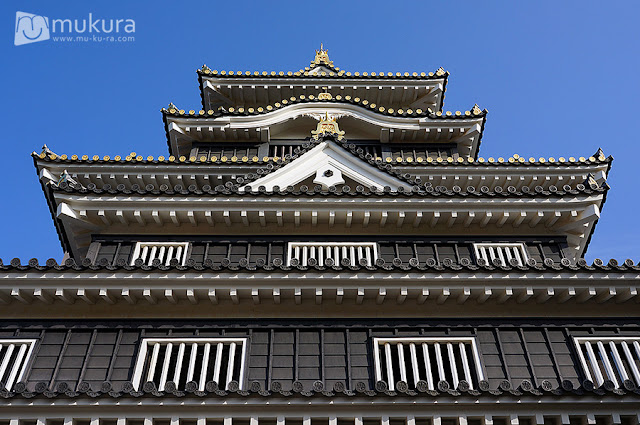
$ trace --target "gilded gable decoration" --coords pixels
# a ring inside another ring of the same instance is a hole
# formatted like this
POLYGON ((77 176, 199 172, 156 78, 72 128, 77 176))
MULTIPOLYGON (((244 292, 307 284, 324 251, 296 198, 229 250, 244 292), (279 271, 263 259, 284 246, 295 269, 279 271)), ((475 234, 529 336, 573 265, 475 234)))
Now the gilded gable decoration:
POLYGON ((339 140, 343 138, 345 132, 339 130, 339 127, 335 117, 329 117, 328 112, 325 112, 325 116, 321 119, 317 126, 316 130, 311 131, 312 135, 312 138, 316 140, 322 135, 332 134, 337 135, 339 140))

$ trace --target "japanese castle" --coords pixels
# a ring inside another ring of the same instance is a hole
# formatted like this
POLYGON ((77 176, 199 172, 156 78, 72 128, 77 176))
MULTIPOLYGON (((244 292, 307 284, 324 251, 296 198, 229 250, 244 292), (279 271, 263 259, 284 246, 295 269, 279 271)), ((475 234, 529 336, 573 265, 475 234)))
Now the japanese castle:
POLYGON ((204 66, 197 72, 203 108, 188 110, 170 103, 162 112, 169 154, 155 158, 132 153, 115 157, 58 154, 46 146, 32 157, 65 257, 59 259, 0 262, 0 425, 634 425, 640 420, 640 266, 631 259, 587 262, 584 256, 606 200, 612 158, 601 151, 571 158, 480 157, 480 147, 488 112, 473 104, 466 111, 443 110, 449 74, 441 68, 429 73, 349 72, 336 67, 322 47, 310 65, 298 71, 220 71, 204 66))

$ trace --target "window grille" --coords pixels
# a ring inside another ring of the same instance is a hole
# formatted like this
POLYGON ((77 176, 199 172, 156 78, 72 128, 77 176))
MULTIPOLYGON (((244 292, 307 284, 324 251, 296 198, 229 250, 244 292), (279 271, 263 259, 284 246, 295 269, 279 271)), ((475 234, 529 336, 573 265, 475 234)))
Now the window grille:
POLYGON ((23 381, 29 361, 36 343, 36 339, 0 339, 0 387, 4 387, 4 389, 10 391, 17 382, 23 381))
POLYGON ((240 158, 246 157, 251 158, 259 155, 259 146, 254 144, 249 145, 216 145, 212 146, 208 145, 197 147, 194 154, 198 159, 204 157, 208 160, 214 157, 219 159, 223 157, 231 158, 235 157, 240 158))
MULTIPOLYGON (((293 156, 295 148, 301 148, 303 145, 295 144, 286 144, 270 143, 268 152, 270 157, 283 157, 289 155, 293 156)), ((356 144, 356 148, 362 149, 363 155, 371 154, 374 158, 383 156, 381 145, 356 144)))
POLYGON ((523 243, 484 243, 480 244, 474 244, 474 248, 476 259, 484 259, 488 264, 492 264, 495 259, 499 260, 501 265, 512 265, 512 260, 515 260, 516 265, 522 266, 526 264, 528 257, 526 248, 523 243))
MULTIPOLYGON (((193 259, 199 266, 209 259, 217 266, 227 259, 235 266, 246 257, 250 266, 271 264, 275 258, 287 265, 288 242, 284 240, 271 241, 258 239, 252 241, 220 238, 220 240, 212 241, 194 240, 190 242, 187 259, 193 259)), ((414 257, 422 265, 429 263, 441 264, 448 259, 455 265, 475 261, 476 257, 473 242, 444 240, 391 240, 378 238, 375 242, 377 249, 377 258, 389 263, 397 258, 408 264, 414 257)), ((100 244, 95 259, 95 264, 107 263, 115 266, 120 259, 130 264, 136 241, 116 241, 106 238, 93 240, 100 244)), ((563 245, 556 240, 539 242, 526 242, 527 260, 535 259, 539 264, 548 259, 558 263, 563 259, 563 245)), ((486 246, 488 242, 476 242, 486 246)), ((174 240, 182 240, 176 235, 174 240)))
POLYGON ((278 157, 283 158, 287 155, 294 156, 294 150, 301 147, 301 145, 296 145, 274 144, 269 144, 269 157, 278 157))
POLYGON ((168 381, 173 382, 178 390, 184 390, 188 382, 195 382, 199 391, 204 391, 207 382, 213 381, 222 389, 228 389, 230 382, 234 381, 238 383, 239 389, 243 388, 245 362, 247 343, 245 338, 145 338, 142 342, 135 366, 132 382, 137 391, 141 388, 141 382, 154 382, 158 391, 164 391, 168 381))
POLYGON ((162 264, 168 266, 172 259, 177 259, 179 264, 180 265, 184 265, 187 259, 188 251, 191 243, 186 242, 138 242, 135 246, 130 262, 131 265, 134 265, 137 259, 141 259, 145 265, 152 265, 153 261, 157 259, 162 264))
POLYGON ((383 156, 382 148, 381 145, 356 145, 356 149, 362 149, 364 155, 368 155, 367 154, 371 155, 374 159, 383 156))
POLYGON ((605 380, 610 380, 617 388, 621 388, 626 380, 634 381, 636 386, 640 386, 640 337, 575 337, 574 340, 579 359, 586 379, 592 381, 598 387, 602 386, 605 380))
POLYGON ((388 155, 395 159, 400 158, 405 161, 411 157, 414 161, 420 157, 425 158, 429 157, 433 159, 441 158, 445 159, 451 157, 455 159, 458 157, 457 152, 456 145, 447 144, 443 145, 434 144, 409 145, 404 144, 400 147, 389 144, 388 147, 389 150, 388 155))
POLYGON ((447 381, 457 388, 461 380, 465 380, 469 385, 470 389, 477 387, 477 383, 484 379, 475 338, 471 337, 448 338, 420 337, 418 338, 374 338, 374 355, 376 381, 385 381, 391 391, 395 390, 397 382, 401 381, 407 383, 410 389, 416 389, 420 381, 426 381, 428 389, 435 390, 439 381, 447 381))
POLYGON ((378 258, 378 248, 376 243, 372 242, 359 242, 355 243, 343 242, 290 242, 288 245, 287 257, 288 265, 292 265, 292 260, 296 260, 300 265, 307 266, 310 262, 321 265, 325 265, 327 259, 331 259, 335 265, 363 265, 372 266, 378 258))

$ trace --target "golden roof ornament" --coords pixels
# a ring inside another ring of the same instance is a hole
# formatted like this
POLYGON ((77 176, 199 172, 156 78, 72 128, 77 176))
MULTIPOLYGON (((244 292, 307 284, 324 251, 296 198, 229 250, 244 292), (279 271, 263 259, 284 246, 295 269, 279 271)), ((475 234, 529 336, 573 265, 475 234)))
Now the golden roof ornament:
POLYGON ((339 126, 334 117, 329 118, 328 112, 325 112, 325 116, 321 119, 317 126, 316 130, 311 131, 312 137, 315 141, 319 139, 320 135, 324 135, 331 134, 336 135, 339 140, 343 139, 345 132, 339 130, 339 126))
POLYGON ((333 98, 331 94, 327 92, 327 87, 323 87, 323 92, 318 94, 318 97, 317 95, 318 100, 330 100, 333 98))
POLYGON ((445 75, 446 71, 441 67, 436 71, 436 75, 438 76, 442 76, 445 75))
POLYGON ((167 109, 170 113, 174 113, 178 111, 180 109, 172 102, 170 102, 167 109))
POLYGON ((472 112, 474 115, 478 115, 482 113, 482 111, 476 103, 472 109, 472 112))
POLYGON ((316 50, 315 59, 311 62, 311 66, 314 66, 322 64, 328 65, 332 67, 333 67, 333 62, 329 60, 328 51, 323 48, 323 44, 321 42, 321 48, 320 50, 316 50))
POLYGON ((207 73, 211 72, 211 69, 205 64, 203 64, 202 69, 202 71, 207 73))

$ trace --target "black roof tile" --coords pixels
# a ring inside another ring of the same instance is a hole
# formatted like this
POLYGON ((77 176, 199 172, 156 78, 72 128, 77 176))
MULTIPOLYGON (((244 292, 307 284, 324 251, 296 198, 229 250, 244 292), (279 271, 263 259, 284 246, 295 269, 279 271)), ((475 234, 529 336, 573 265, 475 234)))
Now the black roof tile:
POLYGON ((432 119, 445 120, 484 118, 488 113, 487 109, 482 110, 476 105, 469 111, 445 112, 410 108, 404 109, 387 108, 382 105, 378 105, 368 100, 350 96, 320 97, 312 95, 307 96, 302 95, 282 100, 273 104, 255 108, 233 107, 226 108, 220 107, 216 110, 200 111, 191 110, 187 111, 175 107, 165 108, 161 110, 164 115, 182 118, 208 119, 223 116, 243 116, 267 114, 282 108, 296 104, 325 102, 340 104, 350 104, 359 106, 378 114, 396 117, 428 117, 432 119))
POLYGON ((273 163, 268 163, 254 172, 237 178, 235 183, 229 182, 225 185, 218 185, 214 187, 207 185, 200 187, 192 185, 187 188, 178 185, 172 188, 167 186, 162 190, 140 188, 133 190, 121 184, 114 188, 107 184, 101 188, 83 188, 63 182, 59 186, 51 185, 53 191, 61 190, 72 193, 118 194, 118 193, 143 195, 150 194, 154 196, 163 194, 174 196, 191 195, 219 195, 252 196, 265 194, 285 196, 289 195, 298 196, 302 195, 313 196, 372 196, 383 197, 387 196, 458 197, 551 197, 573 196, 583 194, 605 193, 610 187, 605 183, 599 186, 593 182, 584 184, 578 184, 574 190, 568 184, 561 188, 550 186, 547 191, 541 186, 536 186, 532 192, 527 185, 519 190, 512 185, 505 191, 499 186, 492 190, 487 186, 476 187, 470 186, 464 191, 457 185, 450 189, 444 186, 433 187, 430 183, 422 183, 421 179, 403 172, 391 164, 374 158, 346 140, 339 140, 331 134, 303 143, 302 149, 296 148, 292 157, 288 156, 273 163), (375 191, 367 191, 345 186, 339 191, 334 188, 327 191, 315 188, 297 190, 292 186, 269 192, 263 190, 253 191, 239 191, 240 187, 257 180, 279 169, 300 157, 323 141, 332 141, 363 161, 412 186, 410 192, 404 189, 394 192, 387 188, 379 188, 375 191))
POLYGON ((352 72, 342 70, 330 64, 324 62, 318 64, 313 67, 307 67, 299 71, 278 72, 256 71, 252 72, 248 71, 242 72, 212 70, 205 65, 197 71, 201 81, 202 76, 209 78, 315 78, 325 78, 329 77, 334 78, 363 79, 361 80, 373 79, 406 80, 406 79, 419 80, 447 79, 450 73, 441 69, 435 72, 423 73, 412 72, 411 74, 407 72, 402 73, 352 72), (327 67, 334 74, 326 73, 323 75, 309 74, 307 73, 317 66, 327 67))
POLYGON ((393 271, 404 272, 408 271, 440 273, 444 271, 492 272, 531 271, 587 271, 596 274, 600 273, 640 271, 640 263, 636 263, 631 259, 620 261, 612 259, 607 262, 597 258, 590 265, 583 257, 575 261, 564 259, 559 263, 539 262, 531 258, 525 266, 518 266, 487 264, 476 265, 472 263, 461 265, 444 261, 442 265, 436 264, 432 266, 428 264, 413 265, 402 261, 389 263, 379 259, 375 266, 343 266, 339 264, 332 266, 317 265, 313 266, 294 266, 267 264, 263 266, 248 265, 214 265, 206 261, 202 266, 189 259, 185 266, 175 264, 167 266, 161 264, 157 266, 141 265, 130 265, 123 261, 115 265, 91 265, 90 260, 83 260, 80 264, 71 258, 66 260, 60 265, 53 257, 41 265, 36 257, 30 260, 24 265, 18 257, 5 264, 0 258, 0 270, 7 271, 68 271, 72 270, 92 272, 103 270, 151 271, 155 270, 172 271, 227 271, 267 272, 278 271, 299 272, 332 270, 336 271, 347 270, 393 271))

